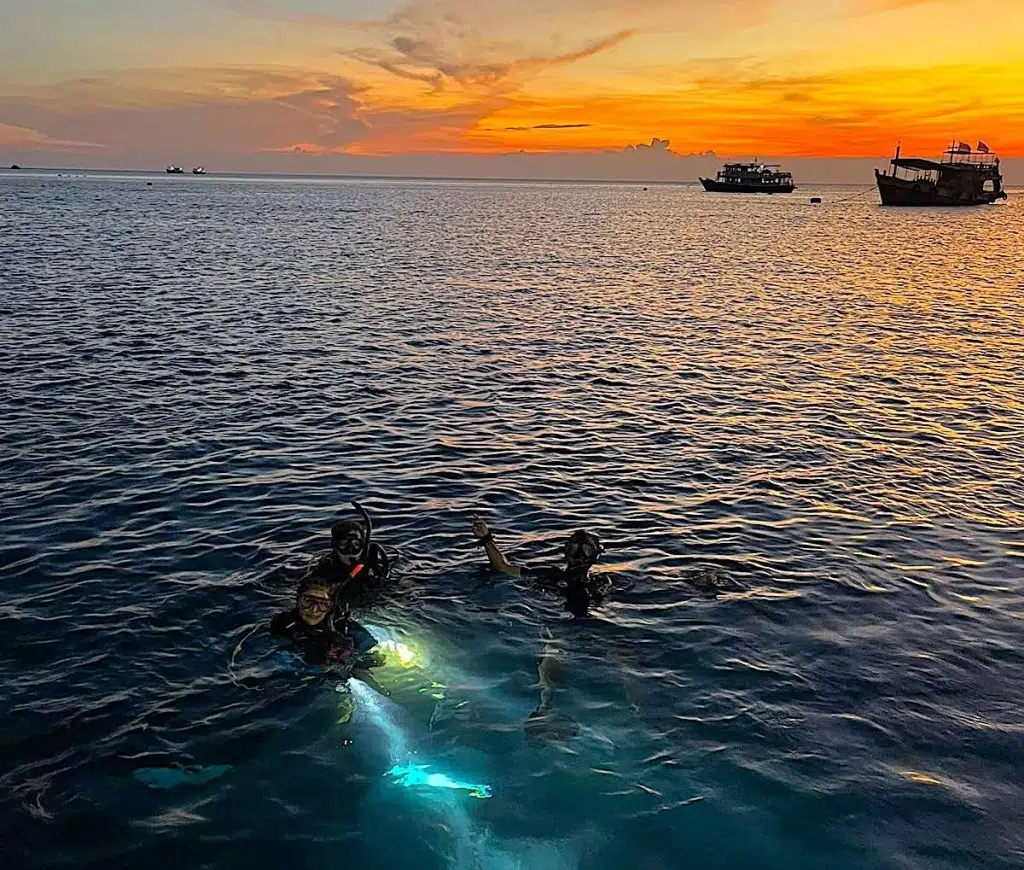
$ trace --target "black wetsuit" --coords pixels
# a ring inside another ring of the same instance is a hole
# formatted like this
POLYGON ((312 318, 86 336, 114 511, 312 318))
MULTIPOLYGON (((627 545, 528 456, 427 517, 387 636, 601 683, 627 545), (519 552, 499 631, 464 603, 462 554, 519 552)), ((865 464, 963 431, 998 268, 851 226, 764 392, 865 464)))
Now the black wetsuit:
POLYGON ((351 566, 341 563, 333 550, 326 550, 312 557, 303 580, 304 585, 315 579, 336 588, 339 602, 349 603, 375 593, 388 577, 390 570, 390 562, 383 548, 379 544, 371 543, 365 569, 349 582, 351 566))
POLYGON ((590 605, 600 605, 612 582, 606 575, 592 575, 588 572, 580 570, 569 571, 559 566, 521 566, 520 575, 537 586, 551 592, 565 596, 566 609, 575 617, 582 618, 587 617, 590 605))
POLYGON ((316 626, 308 625, 300 617, 296 608, 291 611, 280 613, 271 620, 270 627, 272 635, 290 640, 308 665, 347 665, 353 667, 371 667, 379 663, 372 654, 377 642, 367 629, 335 611, 316 626))

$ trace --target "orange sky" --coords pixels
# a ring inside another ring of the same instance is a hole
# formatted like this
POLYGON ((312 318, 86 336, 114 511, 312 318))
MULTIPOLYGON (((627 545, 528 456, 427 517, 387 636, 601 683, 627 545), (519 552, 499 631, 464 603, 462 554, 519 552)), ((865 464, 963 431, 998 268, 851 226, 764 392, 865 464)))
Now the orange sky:
POLYGON ((37 0, 6 14, 0 38, 0 152, 58 154, 99 160, 156 159, 174 153, 215 155, 224 161, 250 154, 397 155, 426 152, 504 153, 615 149, 661 137, 679 154, 714 150, 718 155, 873 156, 888 154, 898 138, 908 152, 936 155, 952 137, 986 141, 1004 156, 1024 155, 1024 0, 410 0, 180 0, 176 3, 108 0, 37 0))

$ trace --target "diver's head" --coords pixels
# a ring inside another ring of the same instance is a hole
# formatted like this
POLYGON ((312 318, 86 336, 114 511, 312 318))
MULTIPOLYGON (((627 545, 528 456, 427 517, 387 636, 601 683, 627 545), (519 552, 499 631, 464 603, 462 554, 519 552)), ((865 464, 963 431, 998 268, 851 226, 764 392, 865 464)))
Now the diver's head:
POLYGON ((331 548, 337 561, 341 564, 350 567, 356 564, 364 549, 366 538, 366 526, 358 520, 343 520, 334 524, 331 528, 332 541, 331 548))
POLYGON ((595 564, 604 550, 597 535, 588 531, 578 530, 571 535, 565 546, 565 556, 567 571, 587 570, 595 564))
POLYGON ((318 625, 329 615, 334 603, 330 586, 319 584, 310 584, 300 588, 297 598, 297 611, 303 622, 310 626, 318 625))

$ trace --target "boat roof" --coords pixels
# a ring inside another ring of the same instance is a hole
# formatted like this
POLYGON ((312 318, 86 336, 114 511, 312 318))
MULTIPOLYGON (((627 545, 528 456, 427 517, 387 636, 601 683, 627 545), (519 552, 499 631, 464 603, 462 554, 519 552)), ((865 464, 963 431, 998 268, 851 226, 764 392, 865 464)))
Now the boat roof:
POLYGON ((890 161, 894 167, 927 171, 948 170, 976 171, 988 169, 994 164, 964 161, 960 162, 941 162, 920 158, 896 158, 890 161))
POLYGON ((944 164, 932 160, 920 158, 896 158, 891 161, 894 166, 902 168, 924 170, 937 170, 943 168, 944 164))

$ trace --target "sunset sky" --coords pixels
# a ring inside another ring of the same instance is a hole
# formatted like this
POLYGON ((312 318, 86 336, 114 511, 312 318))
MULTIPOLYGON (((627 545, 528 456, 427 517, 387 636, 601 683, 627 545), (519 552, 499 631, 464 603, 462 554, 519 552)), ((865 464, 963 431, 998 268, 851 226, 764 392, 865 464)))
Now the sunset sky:
POLYGON ((230 165, 288 155, 396 156, 437 152, 476 153, 615 151, 659 137, 677 154, 714 150, 717 155, 884 156, 900 138, 906 151, 934 155, 952 138, 983 139, 1005 156, 1024 154, 1024 0, 410 0, 0 0, 0 155, 26 155, 52 165, 122 165, 205 160, 230 165))

